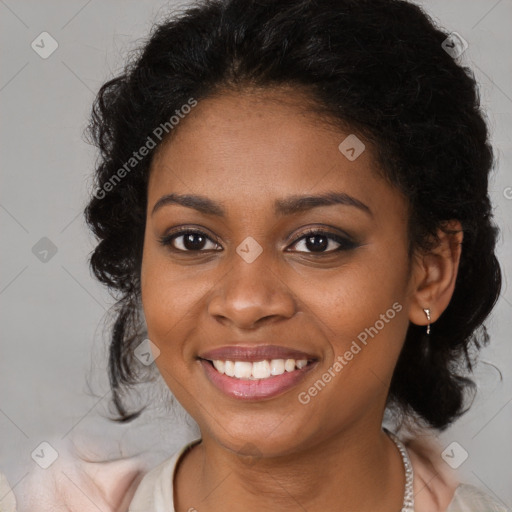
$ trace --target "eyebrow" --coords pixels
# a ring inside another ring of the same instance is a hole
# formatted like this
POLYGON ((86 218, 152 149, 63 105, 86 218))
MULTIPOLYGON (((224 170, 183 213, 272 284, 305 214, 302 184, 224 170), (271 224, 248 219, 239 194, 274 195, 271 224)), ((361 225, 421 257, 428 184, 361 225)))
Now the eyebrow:
MULTIPOLYGON (((274 204, 274 210, 276 214, 282 216, 300 213, 317 207, 334 205, 338 204, 342 205, 355 207, 363 211, 372 217, 374 215, 368 206, 359 200, 343 192, 328 192, 320 195, 296 195, 281 199, 277 199, 274 204)), ((206 215, 212 215, 224 218, 227 214, 220 204, 205 196, 188 194, 180 194, 172 193, 163 196, 157 201, 153 208, 151 215, 161 208, 167 205, 175 204, 194 209, 206 215)))

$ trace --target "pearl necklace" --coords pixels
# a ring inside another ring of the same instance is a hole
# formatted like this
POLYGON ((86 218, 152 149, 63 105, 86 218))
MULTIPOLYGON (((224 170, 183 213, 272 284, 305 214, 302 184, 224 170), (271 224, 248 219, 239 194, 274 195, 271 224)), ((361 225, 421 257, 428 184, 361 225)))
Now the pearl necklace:
POLYGON ((401 512, 414 512, 414 503, 413 480, 414 475, 412 466, 406 449, 402 442, 398 438, 397 436, 385 428, 382 428, 394 442, 396 445, 402 457, 405 470, 405 485, 403 505, 402 504, 401 512))

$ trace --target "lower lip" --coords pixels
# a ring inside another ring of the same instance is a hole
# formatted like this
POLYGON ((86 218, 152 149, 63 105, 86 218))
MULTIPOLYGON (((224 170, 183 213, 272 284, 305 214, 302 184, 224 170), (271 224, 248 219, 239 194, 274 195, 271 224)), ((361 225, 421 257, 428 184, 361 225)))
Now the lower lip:
POLYGON ((292 372, 286 372, 280 375, 258 380, 240 379, 222 374, 217 371, 210 362, 201 359, 200 362, 210 382, 225 394, 231 397, 242 400, 263 400, 272 398, 285 392, 295 386, 304 379, 305 375, 316 366, 316 362, 311 363, 301 369, 297 369, 292 372))

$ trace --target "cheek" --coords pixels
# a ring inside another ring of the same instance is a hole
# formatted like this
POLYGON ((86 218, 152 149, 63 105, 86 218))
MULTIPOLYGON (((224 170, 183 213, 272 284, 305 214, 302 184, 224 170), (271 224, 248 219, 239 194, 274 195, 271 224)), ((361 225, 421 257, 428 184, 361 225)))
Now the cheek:
POLYGON ((324 418, 326 407, 329 411, 329 419, 319 423, 318 428, 329 430, 349 420, 366 414, 375 407, 379 408, 385 400, 393 373, 409 323, 407 312, 407 267, 395 251, 393 259, 389 257, 382 251, 376 254, 370 252, 353 265, 342 268, 334 275, 322 281, 306 305, 311 314, 313 322, 320 328, 325 339, 326 358, 315 380, 302 388, 301 403, 306 403, 311 417, 324 418))
POLYGON ((307 308, 317 320, 318 324, 329 343, 331 353, 327 356, 334 362, 339 355, 347 355, 346 359, 353 361, 357 360, 357 366, 363 365, 375 367, 381 373, 388 373, 393 367, 401 347, 409 323, 407 315, 408 297, 407 255, 405 251, 391 250, 387 251, 380 246, 367 250, 346 267, 342 267, 315 287, 310 287, 315 293, 309 293, 307 308))
POLYGON ((145 244, 141 270, 141 291, 143 308, 147 326, 149 339, 157 345, 165 359, 165 354, 181 355, 185 359, 190 360, 190 354, 186 353, 190 348, 186 341, 194 330, 201 329, 200 315, 205 308, 205 299, 215 280, 209 280, 209 272, 196 270, 190 267, 184 269, 171 264, 170 260, 162 249, 152 244, 145 244))
POLYGON ((168 264, 162 256, 161 250, 145 240, 141 271, 141 296, 149 337, 157 345, 161 351, 167 351, 172 344, 168 342, 175 337, 174 329, 179 324, 179 320, 185 317, 190 306, 186 296, 190 289, 177 286, 175 273, 169 271, 168 264))

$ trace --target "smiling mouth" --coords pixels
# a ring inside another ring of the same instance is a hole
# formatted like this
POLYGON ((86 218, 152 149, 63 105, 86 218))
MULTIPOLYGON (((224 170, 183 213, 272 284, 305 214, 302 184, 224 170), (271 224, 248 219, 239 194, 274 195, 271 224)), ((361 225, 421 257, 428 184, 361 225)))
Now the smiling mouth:
POLYGON ((299 384, 320 362, 316 355, 293 348, 275 345, 246 345, 235 342, 200 353, 197 358, 208 381, 216 388, 224 394, 232 398, 243 400, 267 400, 281 395, 299 384))
POLYGON ((220 374, 237 379, 246 380, 260 380, 271 379, 287 373, 291 373, 304 368, 315 361, 311 359, 276 359, 256 361, 252 362, 246 361, 218 360, 212 360, 202 359, 208 363, 220 374))

